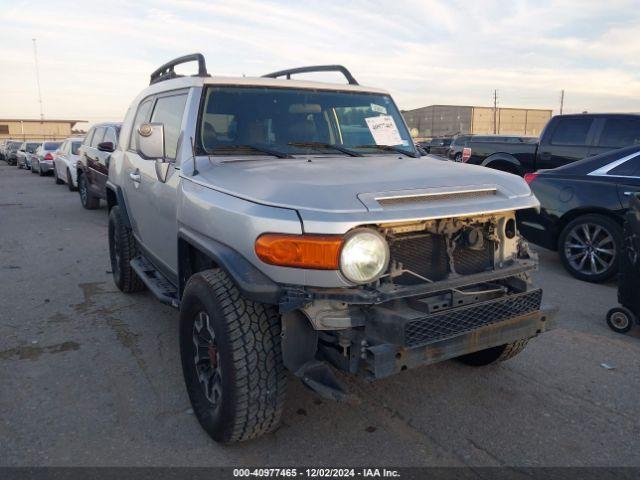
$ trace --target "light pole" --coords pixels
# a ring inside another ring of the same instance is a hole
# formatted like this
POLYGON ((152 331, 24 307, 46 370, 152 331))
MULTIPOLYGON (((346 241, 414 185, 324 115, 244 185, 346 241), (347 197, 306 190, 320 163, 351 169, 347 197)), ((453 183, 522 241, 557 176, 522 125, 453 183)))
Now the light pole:
POLYGON ((40 83, 39 70, 37 50, 37 38, 32 39, 33 44, 34 58, 35 62, 36 76, 38 92, 38 98, 40 110, 40 117, 42 121, 44 118, 42 100, 40 83))

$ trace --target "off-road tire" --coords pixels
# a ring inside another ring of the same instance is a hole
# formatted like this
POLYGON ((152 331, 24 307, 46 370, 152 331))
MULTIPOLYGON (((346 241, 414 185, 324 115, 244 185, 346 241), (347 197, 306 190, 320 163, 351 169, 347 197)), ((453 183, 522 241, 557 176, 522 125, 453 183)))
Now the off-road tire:
POLYGON ((614 220, 606 216, 599 214, 586 214, 578 217, 569 222, 563 229, 560 234, 558 240, 558 252, 562 263, 565 268, 571 275, 580 280, 595 283, 603 282, 617 275, 619 263, 619 259, 624 247, 623 242, 623 234, 622 227, 614 220), (581 224, 587 224, 598 225, 607 231, 614 241, 617 254, 617 258, 610 267, 600 274, 585 274, 580 271, 575 269, 570 263, 569 259, 566 257, 564 248, 567 237, 575 226, 581 224))
POLYGON ((77 190, 77 187, 74 187, 73 182, 72 176, 71 175, 71 171, 68 169, 67 168, 66 174, 67 180, 67 184, 69 191, 73 191, 72 192, 77 190))
POLYGON ((138 254, 135 239, 130 229, 124 224, 121 212, 118 206, 113 206, 109 214, 108 229, 109 255, 110 254, 111 269, 114 281, 117 287, 124 293, 131 293, 145 290, 145 285, 130 265, 130 261, 138 254))
POLYGON ((61 185, 64 184, 64 181, 59 178, 57 168, 54 164, 54 174, 55 182, 57 185, 61 185))
POLYGON ((78 188, 81 202, 82 206, 86 209, 91 210, 99 208, 100 199, 94 196, 91 192, 88 185, 84 174, 78 174, 78 188))
POLYGON ((231 443, 252 439, 273 431, 279 424, 285 399, 287 380, 281 352, 281 322, 276 309, 271 306, 253 302, 242 297, 232 280, 221 269, 212 269, 197 273, 188 280, 181 303, 180 322, 180 343, 183 372, 186 386, 193 410, 201 426, 216 442, 231 443), (220 373, 220 384, 221 392, 217 405, 209 401, 199 380, 194 361, 194 324, 198 315, 205 312, 215 335, 220 373))
POLYGON ((490 348, 458 357, 457 360, 467 365, 474 366, 484 366, 499 362, 505 361, 519 354, 526 346, 529 340, 530 339, 521 339, 511 343, 490 348))

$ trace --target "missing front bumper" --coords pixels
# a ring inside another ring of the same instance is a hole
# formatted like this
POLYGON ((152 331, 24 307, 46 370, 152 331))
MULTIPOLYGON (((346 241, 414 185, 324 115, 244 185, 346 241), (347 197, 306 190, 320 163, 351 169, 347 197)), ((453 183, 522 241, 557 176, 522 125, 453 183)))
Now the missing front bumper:
POLYGON ((485 324, 474 329, 447 336, 441 336, 436 339, 414 346, 404 346, 394 343, 381 343, 366 348, 363 361, 363 370, 366 377, 372 379, 383 378, 407 369, 432 364, 489 348, 510 343, 522 339, 531 338, 552 328, 556 309, 552 308, 543 308, 536 311, 485 324))

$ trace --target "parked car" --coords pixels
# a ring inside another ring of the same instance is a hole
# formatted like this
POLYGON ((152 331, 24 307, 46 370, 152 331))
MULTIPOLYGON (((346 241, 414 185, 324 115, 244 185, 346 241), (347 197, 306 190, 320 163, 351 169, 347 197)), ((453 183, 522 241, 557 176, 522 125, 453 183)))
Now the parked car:
POLYGON ((634 146, 602 154, 551 170, 545 170, 526 175, 525 179, 541 203, 541 212, 529 211, 519 212, 519 229, 529 241, 558 252, 565 268, 576 278, 592 282, 600 282, 613 277, 618 271, 618 258, 623 247, 622 238, 622 226, 625 213, 629 207, 629 199, 636 192, 640 192, 640 146, 634 146))
POLYGON ((8 165, 16 165, 17 161, 17 153, 19 149, 23 142, 19 141, 9 141, 5 148, 5 159, 8 165))
POLYGON ((12 140, 8 139, 3 139, 5 140, 0 141, 0 160, 6 160, 6 150, 7 144, 12 140))
POLYGON ((474 136, 469 134, 470 135, 458 135, 453 138, 448 150, 447 155, 448 158, 457 162, 462 162, 462 151, 465 146, 467 141, 471 139, 474 136))
POLYGON ((75 191, 77 188, 77 164, 79 157, 79 150, 84 138, 82 137, 73 137, 65 140, 60 147, 54 154, 54 177, 57 184, 66 183, 70 191, 75 191))
POLYGON ((111 122, 98 124, 92 127, 87 134, 78 152, 78 158, 76 170, 78 190, 81 202, 85 209, 95 209, 99 207, 101 199, 106 199, 106 185, 111 154, 117 148, 121 124, 111 122))
POLYGON ((59 141, 43 141, 37 148, 34 154, 30 157, 31 161, 31 173, 37 173, 41 176, 47 175, 49 172, 53 172, 53 164, 54 154, 61 144, 59 141))
POLYGON ((20 169, 24 168, 29 169, 31 168, 31 158, 35 153, 37 148, 42 144, 39 140, 35 142, 23 142, 16 153, 16 163, 18 168, 20 169))
POLYGON ((428 153, 434 155, 443 156, 447 156, 448 151, 453 139, 450 137, 444 137, 440 138, 435 138, 431 140, 428 153))
POLYGON ((165 64, 151 75, 151 84, 132 102, 122 126, 121 143, 112 154, 107 185, 109 247, 114 283, 126 293, 148 288, 158 299, 180 310, 180 343, 183 374, 193 410, 202 427, 217 441, 234 442, 256 437, 276 429, 284 403, 288 369, 314 391, 330 400, 350 397, 327 364, 372 380, 411 368, 455 357, 468 364, 484 365, 512 357, 522 350, 529 339, 550 328, 551 313, 541 307, 541 292, 526 280, 536 263, 516 230, 515 211, 539 205, 522 178, 484 168, 419 157, 398 107, 386 91, 361 86, 343 66, 307 67, 272 73, 259 78, 208 76, 203 55, 193 54, 165 64), (332 70, 344 73, 349 85, 290 80, 293 74, 332 70), (198 61, 198 76, 177 75, 173 68, 187 61, 198 61))
POLYGON ((520 175, 538 170, 555 168, 584 158, 620 148, 640 144, 640 115, 632 114, 578 114, 556 116, 552 117, 544 129, 538 143, 512 141, 508 142, 498 141, 480 141, 475 137, 468 141, 462 157, 463 162, 481 165, 520 175))

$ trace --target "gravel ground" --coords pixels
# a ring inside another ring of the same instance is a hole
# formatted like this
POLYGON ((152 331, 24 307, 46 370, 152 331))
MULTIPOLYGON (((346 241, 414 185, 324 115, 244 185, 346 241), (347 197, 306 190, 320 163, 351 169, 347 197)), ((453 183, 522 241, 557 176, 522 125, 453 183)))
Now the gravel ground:
POLYGON ((157 302, 149 293, 125 295, 116 290, 109 273, 106 209, 84 211, 77 194, 55 184, 52 177, 41 178, 1 162, 0 175, 0 465, 9 466, 174 466, 267 465, 520 466, 640 466, 638 451, 640 432, 640 327, 625 336, 612 333, 605 324, 605 313, 617 303, 615 284, 593 285, 574 280, 563 270, 555 254, 543 250, 536 282, 545 289, 545 302, 560 306, 558 328, 532 341, 522 354, 503 364, 477 369, 451 361, 406 372, 372 384, 342 376, 343 381, 362 399, 359 406, 322 401, 292 378, 281 428, 273 434, 252 442, 224 447, 216 444, 199 428, 186 396, 179 363, 177 312, 157 302))

